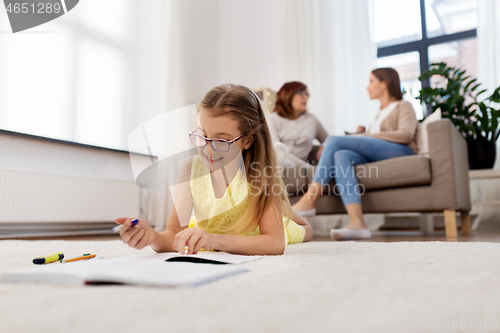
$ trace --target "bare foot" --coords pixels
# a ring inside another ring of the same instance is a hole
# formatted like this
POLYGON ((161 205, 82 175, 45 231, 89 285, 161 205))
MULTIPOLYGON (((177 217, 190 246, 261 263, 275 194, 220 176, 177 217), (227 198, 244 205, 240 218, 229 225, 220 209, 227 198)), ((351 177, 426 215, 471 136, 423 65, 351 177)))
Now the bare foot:
POLYGON ((350 223, 343 229, 358 230, 362 230, 367 229, 367 227, 363 220, 356 218, 355 222, 351 220, 350 223))
POLYGON ((350 224, 343 228, 346 228, 344 229, 357 230, 362 230, 367 229, 367 227, 360 224, 356 224, 350 223, 350 224))
POLYGON ((296 210, 298 212, 307 211, 315 208, 315 207, 314 203, 312 203, 304 197, 302 197, 299 201, 292 206, 292 208, 296 210))

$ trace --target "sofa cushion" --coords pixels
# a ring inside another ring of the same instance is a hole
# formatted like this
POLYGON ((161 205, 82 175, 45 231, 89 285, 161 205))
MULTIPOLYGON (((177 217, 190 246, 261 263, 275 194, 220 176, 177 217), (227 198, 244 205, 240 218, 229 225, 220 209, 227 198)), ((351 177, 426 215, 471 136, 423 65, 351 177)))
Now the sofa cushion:
POLYGON ((295 195, 304 194, 307 190, 312 180, 314 173, 315 168, 311 166, 310 168, 305 167, 293 166, 286 166, 283 171, 283 179, 286 190, 289 195, 295 195))
MULTIPOLYGON (((363 186, 366 191, 382 189, 423 185, 430 185, 432 179, 431 174, 430 161, 428 157, 423 155, 410 155, 412 156, 399 157, 371 163, 356 165, 355 170, 359 183, 363 186)), ((311 169, 292 167, 287 167, 284 171, 284 181, 287 192, 291 195, 298 195, 306 192, 313 176, 311 169)), ((337 193, 334 179, 326 189, 326 193, 330 194, 337 193)))
POLYGON ((358 178, 358 182, 364 186, 366 190, 371 190, 422 185, 427 185, 431 183, 431 171, 429 158, 423 155, 413 155, 402 157, 389 159, 371 163, 358 165, 355 167, 358 178))
POLYGON ((427 130, 427 125, 432 122, 442 119, 441 111, 442 110, 438 109, 427 117, 418 125, 417 132, 416 137, 417 135, 417 144, 418 154, 424 155, 428 156, 429 152, 429 148, 427 130))

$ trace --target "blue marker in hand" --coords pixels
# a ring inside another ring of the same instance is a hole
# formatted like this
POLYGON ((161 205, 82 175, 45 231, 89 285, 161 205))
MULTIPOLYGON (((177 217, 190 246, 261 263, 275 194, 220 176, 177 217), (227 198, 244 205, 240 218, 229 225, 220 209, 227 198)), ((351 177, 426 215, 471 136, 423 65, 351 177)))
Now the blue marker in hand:
MULTIPOLYGON (((115 227, 112 230, 113 233, 121 232, 119 231, 121 230, 123 225, 120 225, 115 227)), ((132 223, 132 227, 136 226, 139 222, 139 219, 135 219, 131 221, 132 223)))

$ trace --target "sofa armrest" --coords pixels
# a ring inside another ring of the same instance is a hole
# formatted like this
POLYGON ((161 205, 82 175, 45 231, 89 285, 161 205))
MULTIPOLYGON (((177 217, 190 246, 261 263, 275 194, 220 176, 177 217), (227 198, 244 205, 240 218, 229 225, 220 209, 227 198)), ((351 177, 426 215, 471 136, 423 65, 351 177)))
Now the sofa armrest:
POLYGON ((467 144, 465 140, 448 118, 428 123, 427 129, 431 164, 433 196, 437 206, 443 209, 457 210, 463 212, 468 212, 471 208, 469 182, 467 144))
POLYGON ((317 165, 318 161, 316 157, 317 155, 317 153, 320 147, 319 145, 313 145, 312 149, 308 157, 306 162, 307 162, 312 165, 317 165))

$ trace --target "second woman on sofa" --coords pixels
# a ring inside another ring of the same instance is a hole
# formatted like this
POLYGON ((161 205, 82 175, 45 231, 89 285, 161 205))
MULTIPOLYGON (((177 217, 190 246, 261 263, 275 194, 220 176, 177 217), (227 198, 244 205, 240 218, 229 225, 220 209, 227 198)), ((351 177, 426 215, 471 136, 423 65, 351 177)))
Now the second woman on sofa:
POLYGON ((399 74, 393 68, 381 68, 375 70, 371 73, 369 86, 367 88, 371 99, 378 99, 381 103, 381 108, 373 125, 365 133, 364 128, 358 128, 358 134, 343 136, 330 136, 326 141, 312 182, 307 192, 293 207, 303 216, 312 216, 316 214, 315 204, 324 189, 334 177, 336 189, 340 194, 344 205, 351 221, 344 229, 331 229, 331 236, 335 239, 366 239, 372 237, 364 222, 361 201, 361 188, 358 183, 354 170, 354 165, 372 162, 414 154, 416 150, 416 131, 418 123, 414 109, 410 103, 402 100, 399 74))

